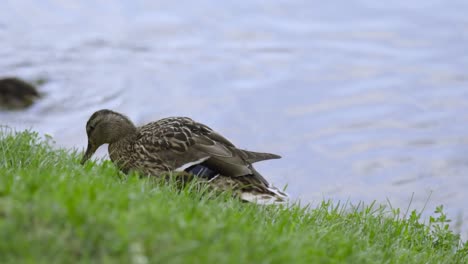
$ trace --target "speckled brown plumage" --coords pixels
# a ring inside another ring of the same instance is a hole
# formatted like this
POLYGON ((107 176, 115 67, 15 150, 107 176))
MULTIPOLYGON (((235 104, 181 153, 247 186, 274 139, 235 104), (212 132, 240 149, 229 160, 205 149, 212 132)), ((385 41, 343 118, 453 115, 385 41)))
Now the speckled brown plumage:
POLYGON ((212 172, 212 174, 199 174, 200 178, 204 178, 219 189, 231 189, 238 193, 243 200, 272 200, 269 202, 281 202, 286 200, 286 195, 269 184, 253 167, 252 163, 263 160, 281 158, 274 154, 253 152, 236 148, 231 142, 207 126, 186 117, 174 117, 162 119, 137 128, 126 116, 110 110, 101 110, 94 113, 87 122, 88 148, 83 158, 82 163, 89 159, 99 146, 105 143, 109 143, 109 154, 112 161, 124 172, 135 170, 142 174, 157 176, 169 171, 180 171, 193 172, 194 166, 201 166, 203 170, 212 172))

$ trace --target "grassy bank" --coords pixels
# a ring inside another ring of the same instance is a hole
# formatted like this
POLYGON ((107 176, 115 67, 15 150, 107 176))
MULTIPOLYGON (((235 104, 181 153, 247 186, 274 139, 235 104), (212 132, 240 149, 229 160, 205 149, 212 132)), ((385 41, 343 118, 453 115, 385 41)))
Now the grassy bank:
POLYGON ((12 135, 0 131, 0 178, 0 263, 74 263, 78 261, 100 263, 340 263, 468 263, 468 245, 463 245, 447 227, 443 212, 436 213, 429 224, 421 224, 418 214, 414 212, 404 219, 400 218, 397 210, 390 210, 374 205, 355 209, 324 202, 316 208, 305 209, 298 206, 280 207, 264 207, 238 202, 227 195, 216 196, 186 188, 180 191, 173 185, 163 184, 153 179, 141 179, 134 175, 121 175, 111 163, 78 165, 78 154, 69 151, 53 149, 34 133, 24 132, 12 135))

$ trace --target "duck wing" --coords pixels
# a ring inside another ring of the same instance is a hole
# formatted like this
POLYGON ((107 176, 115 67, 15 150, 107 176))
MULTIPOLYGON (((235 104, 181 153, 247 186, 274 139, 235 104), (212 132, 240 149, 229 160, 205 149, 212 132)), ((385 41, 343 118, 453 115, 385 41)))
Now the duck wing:
POLYGON ((278 155, 266 153, 253 152, 236 148, 231 142, 207 126, 184 117, 175 117, 173 118, 167 118, 151 123, 140 128, 140 136, 138 140, 147 149, 147 155, 157 155, 158 159, 174 170, 183 170, 194 165, 202 163, 209 168, 223 175, 233 177, 258 174, 253 168, 251 163, 263 160, 279 158, 278 155))

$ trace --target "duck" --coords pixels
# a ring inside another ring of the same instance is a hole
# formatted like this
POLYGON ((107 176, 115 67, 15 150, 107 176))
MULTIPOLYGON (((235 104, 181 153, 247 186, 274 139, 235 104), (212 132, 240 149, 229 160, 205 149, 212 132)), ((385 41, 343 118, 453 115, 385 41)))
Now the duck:
POLYGON ((22 109, 26 108, 30 106, 34 103, 36 99, 40 98, 40 94, 33 85, 27 82, 15 77, 7 77, 0 79, 0 107, 8 109, 22 109))
POLYGON ((108 144, 109 157, 119 170, 125 173, 136 171, 139 175, 152 176, 159 176, 174 172, 189 174, 207 183, 216 190, 225 191, 229 190, 235 196, 243 201, 259 204, 278 204, 287 203, 288 195, 272 185, 254 168, 253 163, 266 160, 282 158, 275 154, 250 151, 238 148, 226 138, 206 125, 195 121, 188 117, 169 117, 138 127, 125 115, 108 109, 97 110, 92 114, 86 124, 86 131, 88 139, 87 147, 81 160, 82 165, 89 160, 100 146, 108 144))

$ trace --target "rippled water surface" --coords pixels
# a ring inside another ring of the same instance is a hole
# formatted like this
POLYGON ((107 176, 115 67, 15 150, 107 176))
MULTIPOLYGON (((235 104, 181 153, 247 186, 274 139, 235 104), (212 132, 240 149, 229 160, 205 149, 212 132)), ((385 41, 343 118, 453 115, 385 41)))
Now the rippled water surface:
POLYGON ((243 148, 281 154, 284 159, 260 163, 258 169, 278 186, 286 185, 293 196, 307 202, 316 202, 325 199, 390 203, 406 209, 413 194, 412 208, 422 209, 428 199, 426 210, 429 214, 437 205, 444 204, 452 219, 463 219, 465 227, 468 222, 468 25, 468 2, 461 0, 372 1, 368 0, 340 1, 227 1, 51 1, 3 0, 0 12, 0 76, 15 75, 29 80, 46 79, 46 83, 39 87, 46 97, 25 112, 0 112, 0 122, 18 129, 31 128, 52 135, 59 146, 84 148, 86 141, 84 125, 90 114, 97 109, 110 108, 127 114, 138 124, 176 115, 189 116, 211 126, 243 148))

